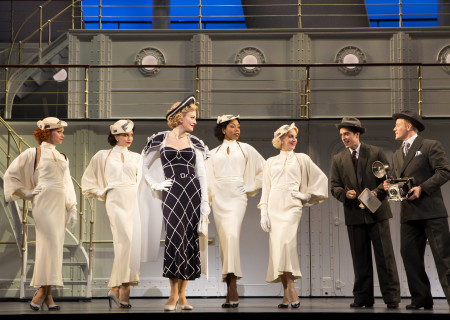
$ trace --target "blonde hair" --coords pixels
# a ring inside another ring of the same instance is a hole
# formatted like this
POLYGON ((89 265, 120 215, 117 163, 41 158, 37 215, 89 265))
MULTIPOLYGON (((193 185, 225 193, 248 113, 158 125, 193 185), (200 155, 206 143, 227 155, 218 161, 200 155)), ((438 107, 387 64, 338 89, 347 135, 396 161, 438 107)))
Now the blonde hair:
POLYGON ((277 149, 281 149, 281 141, 286 135, 289 131, 294 129, 298 135, 298 128, 294 126, 288 131, 282 135, 278 137, 273 138, 272 141, 272 145, 277 149))
MULTIPOLYGON (((197 112, 198 108, 196 104, 195 106, 193 103, 189 105, 184 107, 179 111, 167 119, 168 126, 172 129, 176 128, 178 125, 182 123, 182 120, 187 113, 193 111, 197 112)), ((168 113, 179 105, 182 102, 175 102, 167 112, 168 113)))

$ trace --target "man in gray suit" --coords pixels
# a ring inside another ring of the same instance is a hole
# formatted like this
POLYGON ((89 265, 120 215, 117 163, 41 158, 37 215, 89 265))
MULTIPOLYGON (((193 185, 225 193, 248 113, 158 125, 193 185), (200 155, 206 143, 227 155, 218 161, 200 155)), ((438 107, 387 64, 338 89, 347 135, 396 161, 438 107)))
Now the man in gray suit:
MULTIPOLYGON (((432 252, 443 291, 450 306, 450 236, 447 211, 442 197, 441 188, 450 178, 450 166, 444 150, 440 142, 423 138, 417 134, 425 128, 421 118, 415 111, 405 110, 400 113, 394 114, 392 118, 396 121, 394 126, 395 139, 404 141, 402 147, 393 154, 391 174, 393 178, 400 178, 409 177, 414 178, 415 186, 409 190, 409 197, 401 203, 401 253, 406 272, 411 299, 411 304, 407 305, 405 309, 433 309, 433 302, 429 279, 426 273, 424 263, 424 256, 427 240, 432 252)), ((387 179, 384 183, 384 189, 388 190, 389 182, 387 179)))
POLYGON ((390 232, 389 221, 392 216, 389 204, 386 198, 387 194, 383 187, 383 179, 376 178, 373 174, 371 168, 374 161, 380 161, 387 164, 387 159, 381 148, 360 142, 360 136, 366 131, 358 119, 353 117, 344 117, 340 124, 335 124, 340 132, 341 139, 346 149, 333 156, 330 174, 331 193, 338 200, 344 204, 345 223, 347 227, 353 263, 355 278, 353 290, 354 300, 350 307, 355 308, 372 307, 374 303, 374 280, 372 258, 372 245, 374 253, 380 287, 383 299, 389 309, 396 309, 400 300, 400 288, 399 279, 390 232), (357 198, 366 187, 381 201, 380 207, 373 213, 363 206, 357 198))

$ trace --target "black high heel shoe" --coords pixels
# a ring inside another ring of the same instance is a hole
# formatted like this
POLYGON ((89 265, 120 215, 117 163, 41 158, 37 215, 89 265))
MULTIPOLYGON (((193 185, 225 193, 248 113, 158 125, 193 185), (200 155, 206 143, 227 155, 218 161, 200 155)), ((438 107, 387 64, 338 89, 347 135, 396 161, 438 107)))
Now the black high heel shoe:
MULTIPOLYGON (((37 311, 42 310, 43 306, 43 303, 40 305, 37 304, 32 301, 30 303, 30 308, 35 311, 37 311)), ((34 298, 38 292, 40 288, 34 293, 36 294, 34 294, 32 299, 34 299, 34 298)))
POLYGON ((44 300, 45 305, 46 304, 49 311, 56 311, 61 309, 59 305, 53 304, 51 305, 47 303, 48 302, 44 300))
POLYGON ((297 301, 291 302, 291 307, 296 309, 297 308, 301 307, 300 306, 300 302, 298 299, 297 301))

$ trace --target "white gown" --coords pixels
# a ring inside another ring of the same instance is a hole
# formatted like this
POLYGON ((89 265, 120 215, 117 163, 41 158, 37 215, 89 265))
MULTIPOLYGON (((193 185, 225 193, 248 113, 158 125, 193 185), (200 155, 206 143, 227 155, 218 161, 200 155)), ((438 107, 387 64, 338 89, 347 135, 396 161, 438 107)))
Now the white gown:
POLYGON ((216 229, 218 234, 220 247, 220 255, 222 263, 222 279, 224 282, 227 274, 232 273, 239 279, 242 278, 240 258, 240 235, 242 223, 246 211, 247 203, 247 195, 255 196, 262 184, 262 175, 265 160, 254 148, 247 144, 238 142, 234 140, 224 140, 221 146, 211 150, 210 157, 207 161, 208 173, 208 186, 210 190, 210 196, 216 229), (240 190, 245 185, 247 193, 240 190), (245 180, 253 182, 249 185, 246 185, 245 180), (247 179, 243 179, 247 175, 247 179))
POLYGON ((323 172, 312 161, 309 156, 291 151, 281 151, 279 155, 269 158, 265 164, 261 199, 258 207, 266 206, 271 225, 269 233, 269 242, 270 252, 266 282, 280 282, 283 272, 291 272, 295 281, 302 276, 300 269, 297 251, 297 232, 302 214, 302 208, 324 201, 328 196, 328 180, 323 172), (295 191, 311 195, 311 199, 306 203, 292 196, 295 191))
POLYGON ((137 285, 139 280, 139 275, 130 269, 130 260, 132 241, 134 217, 136 210, 137 171, 140 158, 140 154, 129 151, 127 147, 115 146, 109 150, 101 150, 94 155, 84 173, 82 179, 82 190, 83 194, 89 197, 94 197, 105 202, 107 214, 109 219, 113 238, 114 254, 114 258, 110 280, 107 286, 112 287, 119 286, 126 282, 132 285, 137 285), (96 194, 104 190, 108 186, 113 188, 107 192, 106 197, 100 197, 96 194))
POLYGON ((36 244, 35 262, 33 275, 30 285, 36 287, 51 285, 63 286, 62 272, 63 248, 65 233, 65 213, 77 204, 75 192, 69 170, 68 160, 56 150, 56 146, 42 141, 41 148, 41 153, 38 165, 34 171, 34 164, 36 152, 36 148, 29 148, 16 158, 5 173, 5 197, 6 201, 16 200, 23 197, 25 193, 30 191, 36 186, 43 186, 43 190, 32 199, 32 215, 35 222, 36 244), (25 169, 28 173, 28 177, 23 174, 25 169))

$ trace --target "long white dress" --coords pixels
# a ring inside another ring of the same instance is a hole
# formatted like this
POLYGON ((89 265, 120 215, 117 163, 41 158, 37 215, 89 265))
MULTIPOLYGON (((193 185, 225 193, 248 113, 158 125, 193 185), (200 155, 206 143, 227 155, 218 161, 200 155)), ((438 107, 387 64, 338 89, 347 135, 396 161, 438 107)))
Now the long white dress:
POLYGON ((127 147, 115 146, 111 149, 98 151, 92 158, 82 177, 82 193, 88 197, 94 197, 101 201, 105 201, 106 209, 109 220, 113 238, 114 254, 114 259, 110 278, 108 286, 113 287, 119 286, 125 283, 129 283, 132 285, 137 285, 139 280, 139 275, 130 268, 130 257, 132 250, 133 224, 136 211, 137 172, 140 159, 140 154, 129 151, 127 147), (107 187, 112 187, 103 198, 97 195, 107 187))
POLYGON ((295 281, 302 276, 300 269, 297 251, 297 232, 302 214, 302 208, 322 202, 328 197, 328 179, 318 166, 305 154, 288 151, 281 151, 279 155, 269 158, 264 168, 264 174, 261 199, 258 208, 266 206, 271 225, 269 233, 269 240, 270 254, 266 282, 280 282, 283 272, 291 272, 295 281), (306 202, 292 196, 292 192, 300 192, 311 195, 311 199, 306 202))
POLYGON ((65 213, 77 204, 74 188, 70 175, 68 160, 56 150, 56 146, 42 141, 40 160, 35 170, 34 163, 36 156, 36 148, 30 148, 26 150, 14 160, 5 173, 4 185, 5 189, 5 201, 12 201, 22 197, 36 186, 42 186, 43 190, 32 199, 32 216, 35 222, 36 244, 35 262, 33 275, 30 285, 36 287, 51 285, 63 286, 62 272, 63 248, 65 233, 65 213))
POLYGON ((232 273, 239 279, 242 277, 240 258, 240 235, 242 223, 246 211, 248 195, 253 196, 257 194, 262 184, 262 177, 265 160, 253 147, 245 143, 241 143, 234 140, 224 140, 223 144, 210 151, 210 157, 207 161, 208 175, 208 184, 211 204, 219 240, 220 254, 222 265, 222 281, 225 281, 227 274, 232 273), (244 185, 246 189, 246 193, 240 190, 244 185))

